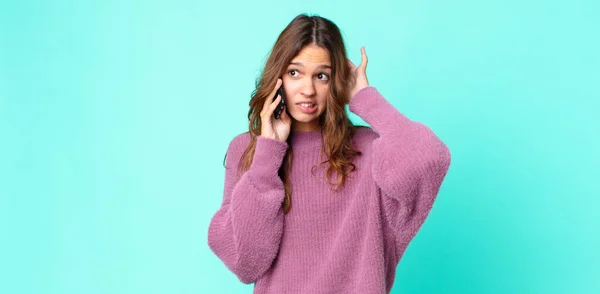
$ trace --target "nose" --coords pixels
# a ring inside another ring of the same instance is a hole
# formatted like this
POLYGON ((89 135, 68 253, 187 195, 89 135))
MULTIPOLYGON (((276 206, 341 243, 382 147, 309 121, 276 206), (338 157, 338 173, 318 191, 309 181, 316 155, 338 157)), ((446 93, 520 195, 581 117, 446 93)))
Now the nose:
POLYGON ((307 79, 309 80, 305 81, 302 87, 301 92, 304 96, 313 96, 316 92, 314 85, 314 81, 311 79, 307 79))

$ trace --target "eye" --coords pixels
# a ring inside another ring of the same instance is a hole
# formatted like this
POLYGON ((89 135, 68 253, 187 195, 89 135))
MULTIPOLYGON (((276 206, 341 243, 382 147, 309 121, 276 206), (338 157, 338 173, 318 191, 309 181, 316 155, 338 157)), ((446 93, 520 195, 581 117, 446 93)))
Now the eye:
POLYGON ((291 75, 293 77, 297 77, 298 71, 296 70, 292 70, 294 69, 290 70, 289 69, 288 74, 291 75))
POLYGON ((318 79, 325 81, 329 80, 329 76, 327 74, 323 73, 319 73, 317 76, 318 79))

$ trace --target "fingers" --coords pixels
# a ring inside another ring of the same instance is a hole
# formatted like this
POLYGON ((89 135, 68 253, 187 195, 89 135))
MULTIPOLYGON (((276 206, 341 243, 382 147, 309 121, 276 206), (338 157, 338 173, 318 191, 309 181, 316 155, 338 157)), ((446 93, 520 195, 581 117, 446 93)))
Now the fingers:
POLYGON ((269 105, 267 113, 269 115, 273 115, 273 114, 275 110, 279 105, 279 101, 280 102, 282 98, 281 95, 277 95, 276 99, 269 105))
POLYGON ((280 78, 278 78, 275 86, 270 95, 270 97, 274 97, 277 91, 282 84, 282 79, 280 78))
MULTIPOLYGON (((364 46, 360 48, 361 52, 361 62, 358 67, 359 68, 364 71, 366 71, 366 67, 368 62, 368 58, 366 54, 366 50, 364 46)), ((351 60, 347 58, 348 64, 348 66, 352 69, 356 69, 357 67, 351 60)))
POLYGON ((275 104, 276 101, 274 101, 273 102, 272 97, 274 97, 277 91, 281 85, 282 84, 282 80, 278 78, 276 83, 275 87, 269 95, 265 100, 262 108, 261 115, 262 116, 264 116, 268 110, 270 105, 275 104))
POLYGON ((280 99, 281 101, 281 96, 279 95, 277 95, 276 99, 269 105, 267 105, 265 109, 264 107, 261 113, 261 116, 263 119, 272 117, 274 113, 274 111, 277 107, 279 104, 280 99))

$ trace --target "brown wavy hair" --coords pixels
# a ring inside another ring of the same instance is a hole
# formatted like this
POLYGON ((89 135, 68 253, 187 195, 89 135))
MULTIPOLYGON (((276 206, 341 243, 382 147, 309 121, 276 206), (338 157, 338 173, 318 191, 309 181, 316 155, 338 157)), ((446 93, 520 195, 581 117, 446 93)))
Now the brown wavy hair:
MULTIPOLYGON (((280 34, 273 47, 261 75, 256 81, 256 88, 252 93, 248 111, 250 143, 240 158, 238 169, 242 172, 246 171, 250 168, 256 147, 256 137, 261 134, 261 113, 265 99, 271 99, 270 95, 272 90, 275 86, 278 78, 284 74, 290 62, 305 46, 314 44, 328 50, 332 65, 331 83, 326 101, 326 109, 319 119, 323 141, 322 152, 327 156, 327 160, 313 166, 313 173, 316 166, 330 162, 326 172, 326 178, 328 183, 335 186, 334 190, 339 189, 345 182, 347 176, 356 168, 352 161, 355 156, 361 155, 360 151, 354 149, 351 143, 357 127, 350 121, 345 111, 345 103, 349 100, 347 86, 350 79, 350 67, 348 66, 344 41, 339 29, 333 22, 323 17, 300 14, 294 18, 280 34), (337 183, 331 183, 330 176, 335 172, 337 176, 337 183)), ((293 152, 290 142, 292 134, 287 139, 289 147, 279 170, 279 175, 284 184, 285 196, 282 206, 285 213, 289 212, 291 208, 291 185, 289 177, 290 168, 292 164, 293 152)))

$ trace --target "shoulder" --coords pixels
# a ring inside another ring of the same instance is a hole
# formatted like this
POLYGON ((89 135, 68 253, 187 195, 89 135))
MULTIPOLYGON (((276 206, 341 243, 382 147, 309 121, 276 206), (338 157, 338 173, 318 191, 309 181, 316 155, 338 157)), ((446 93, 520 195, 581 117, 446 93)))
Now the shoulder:
POLYGON ((355 132, 353 138, 353 145, 355 149, 363 153, 363 155, 371 153, 372 149, 372 144, 374 140, 379 136, 373 130, 373 129, 367 126, 355 126, 355 132))
POLYGON ((367 126, 355 126, 355 128, 354 141, 359 145, 365 144, 365 143, 369 144, 373 142, 378 136, 378 134, 377 133, 373 131, 373 129, 367 126))
POLYGON ((245 132, 237 135, 231 139, 226 152, 225 159, 225 164, 227 168, 231 167, 236 166, 244 152, 250 143, 251 139, 249 132, 245 132))
POLYGON ((228 152, 234 152, 240 149, 245 150, 245 149, 248 145, 250 143, 251 137, 248 131, 237 135, 230 141, 228 149, 228 152))

